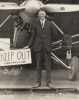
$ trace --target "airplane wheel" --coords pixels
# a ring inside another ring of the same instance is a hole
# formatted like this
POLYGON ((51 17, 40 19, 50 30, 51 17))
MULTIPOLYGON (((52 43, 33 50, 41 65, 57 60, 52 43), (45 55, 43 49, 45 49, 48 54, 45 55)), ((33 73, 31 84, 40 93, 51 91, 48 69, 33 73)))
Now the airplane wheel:
POLYGON ((69 72, 69 80, 73 80, 72 81, 76 80, 79 67, 79 60, 77 56, 73 56, 75 57, 72 57, 71 62, 70 66, 71 64, 71 70, 69 72))

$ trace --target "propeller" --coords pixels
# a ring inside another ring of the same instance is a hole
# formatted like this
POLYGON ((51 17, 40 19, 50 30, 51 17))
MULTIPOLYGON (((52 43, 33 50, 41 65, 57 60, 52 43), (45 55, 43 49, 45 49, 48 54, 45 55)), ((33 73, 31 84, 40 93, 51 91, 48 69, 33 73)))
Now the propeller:
POLYGON ((47 5, 43 5, 42 8, 44 8, 47 12, 51 13, 56 12, 72 12, 79 11, 79 5, 77 4, 45 4, 47 5))
POLYGON ((77 4, 44 4, 39 0, 28 0, 24 1, 21 5, 20 3, 20 7, 23 7, 21 8, 25 7, 24 11, 22 11, 24 10, 20 11, 20 16, 23 18, 24 22, 30 22, 33 18, 34 20, 34 16, 39 9, 44 9, 48 12, 50 13, 57 12, 61 12, 59 13, 66 12, 72 12, 79 11, 79 5, 77 4))
POLYGON ((23 6, 18 6, 16 3, 12 2, 0 2, 0 10, 4 10, 2 11, 8 10, 12 11, 13 10, 22 10, 26 8, 23 6))

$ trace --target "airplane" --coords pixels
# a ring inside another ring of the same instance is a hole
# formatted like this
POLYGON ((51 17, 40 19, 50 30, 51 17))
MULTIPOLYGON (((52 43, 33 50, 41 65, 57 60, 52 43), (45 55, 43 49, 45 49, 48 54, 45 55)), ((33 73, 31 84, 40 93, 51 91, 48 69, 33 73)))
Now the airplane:
MULTIPOLYGON (((20 17, 23 19, 24 23, 31 23, 32 21, 35 17, 36 12, 40 9, 45 9, 48 13, 52 13, 57 12, 55 13, 60 13, 65 12, 63 13, 70 12, 75 12, 79 11, 79 5, 77 4, 60 4, 54 3, 56 4, 49 4, 51 3, 47 4, 43 4, 42 1, 38 0, 25 0, 24 2, 18 5, 17 3, 13 2, 0 2, 0 11, 9 11, 10 13, 10 15, 3 21, 4 22, 0 24, 0 28, 7 22, 9 18, 14 16, 15 14, 16 16, 16 12, 18 12, 20 17), (13 14, 13 15, 11 14, 12 12, 13 14)), ((76 72, 77 71, 73 72, 75 71, 73 70, 78 69, 78 65, 77 63, 76 68, 75 67, 74 64, 76 63, 73 63, 74 61, 77 62, 78 62, 78 56, 76 59, 75 56, 72 60, 73 68, 72 66, 71 68, 71 65, 68 65, 66 64, 60 59, 52 52, 51 54, 51 58, 55 60, 57 62, 61 64, 66 68, 69 70, 72 70, 72 75, 71 75, 73 79, 76 75, 75 76, 76 72)), ((64 34, 64 33, 53 20, 52 22, 54 25, 63 36, 64 34)), ((60 41, 57 41, 51 44, 54 44, 52 45, 59 44, 61 41, 62 43, 62 40, 58 40, 60 41)), ((72 38, 77 37, 75 36, 79 36, 79 34, 72 36, 72 38)), ((79 41, 77 42, 71 44, 74 44, 79 43, 79 41)), ((17 35, 17 32, 16 33, 17 35)))

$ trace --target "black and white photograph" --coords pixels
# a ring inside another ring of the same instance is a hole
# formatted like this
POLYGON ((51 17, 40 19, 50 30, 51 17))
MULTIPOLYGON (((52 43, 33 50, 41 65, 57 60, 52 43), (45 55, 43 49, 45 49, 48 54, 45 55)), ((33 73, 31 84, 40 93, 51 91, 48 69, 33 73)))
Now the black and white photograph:
POLYGON ((79 0, 0 0, 0 100, 79 100, 79 0))

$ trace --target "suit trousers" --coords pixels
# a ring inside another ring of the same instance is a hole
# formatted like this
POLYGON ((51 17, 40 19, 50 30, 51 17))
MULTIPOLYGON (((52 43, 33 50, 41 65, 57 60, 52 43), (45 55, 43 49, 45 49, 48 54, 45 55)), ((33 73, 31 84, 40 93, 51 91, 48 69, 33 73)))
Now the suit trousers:
POLYGON ((50 52, 48 52, 44 49, 43 49, 40 51, 35 53, 36 58, 36 62, 37 72, 37 82, 41 82, 42 72, 42 63, 41 65, 42 61, 42 57, 44 61, 44 66, 46 70, 46 82, 47 84, 50 83, 51 79, 51 61, 50 52))

